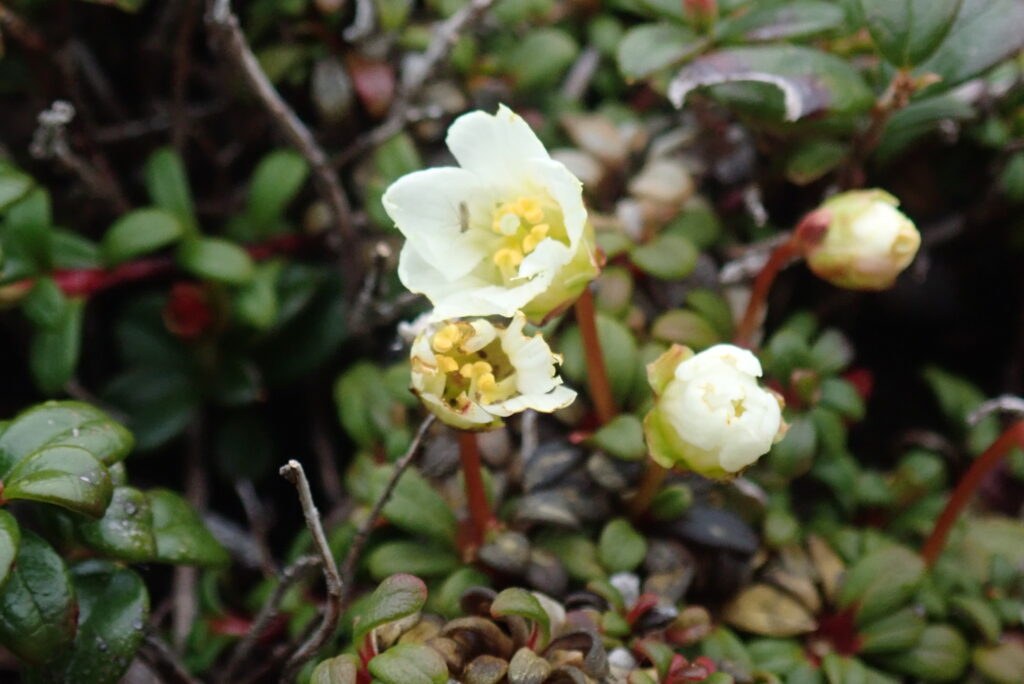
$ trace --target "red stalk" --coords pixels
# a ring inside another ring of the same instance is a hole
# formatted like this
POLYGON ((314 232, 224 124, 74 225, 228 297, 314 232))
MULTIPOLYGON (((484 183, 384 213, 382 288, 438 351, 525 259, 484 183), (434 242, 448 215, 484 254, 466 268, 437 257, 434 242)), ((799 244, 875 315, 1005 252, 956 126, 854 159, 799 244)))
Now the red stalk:
POLYGON ((469 528, 470 533, 469 546, 474 549, 478 548, 483 545, 485 533, 495 524, 487 499, 482 474, 482 469, 476 434, 472 432, 459 430, 458 434, 460 458, 464 479, 469 515, 469 528))
POLYGON ((779 272, 797 252, 797 243, 795 239, 790 239, 774 250, 756 278, 742 319, 734 335, 734 343, 738 346, 748 348, 752 347, 752 337, 758 325, 762 309, 765 304, 770 288, 779 272))
POLYGON ((988 447, 985 452, 974 461, 958 483, 922 549, 922 555, 929 567, 933 566, 945 546, 948 536, 960 513, 984 478, 989 473, 998 465, 1014 446, 1024 446, 1024 419, 1013 424, 1003 432, 997 440, 988 447))
POLYGON ((593 296, 589 288, 585 288, 575 304, 575 314, 580 329, 587 365, 589 390, 599 421, 602 425, 610 421, 617 413, 606 368, 596 325, 596 317, 593 296))

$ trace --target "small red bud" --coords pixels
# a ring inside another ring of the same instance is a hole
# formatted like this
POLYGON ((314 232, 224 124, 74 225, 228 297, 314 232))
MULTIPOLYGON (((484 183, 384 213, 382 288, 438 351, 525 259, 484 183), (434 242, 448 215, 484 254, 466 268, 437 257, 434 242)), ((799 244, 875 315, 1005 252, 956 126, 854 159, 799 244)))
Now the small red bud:
POLYGON ((163 311, 164 322, 170 332, 182 339, 188 341, 194 340, 207 331, 213 322, 214 318, 205 289, 201 285, 185 282, 179 282, 172 287, 168 301, 163 311))

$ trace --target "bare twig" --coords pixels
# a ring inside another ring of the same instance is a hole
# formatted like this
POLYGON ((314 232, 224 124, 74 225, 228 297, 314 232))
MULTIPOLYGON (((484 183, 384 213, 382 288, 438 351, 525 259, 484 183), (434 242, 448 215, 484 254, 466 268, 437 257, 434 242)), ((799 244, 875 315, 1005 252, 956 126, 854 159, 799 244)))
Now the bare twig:
POLYGON ((582 98, 590 84, 600 64, 600 52, 591 44, 583 50, 569 71, 561 86, 561 95, 569 100, 578 100, 582 98))
POLYGON ((152 633, 146 633, 138 654, 162 677, 163 681, 169 684, 198 684, 198 680, 194 679, 180 660, 177 655, 160 637, 152 633))
POLYGON ((301 557, 282 571, 278 579, 278 583, 273 592, 264 604, 244 637, 239 641, 218 680, 227 684, 234 681, 234 675, 239 666, 244 662, 272 620, 277 616, 281 601, 288 590, 297 581, 311 568, 321 563, 321 559, 315 556, 308 555, 301 557))
POLYGON ((186 93, 191 67, 191 45, 196 23, 198 0, 181 0, 183 7, 174 49, 173 94, 173 110, 172 144, 174 148, 180 152, 183 148, 186 136, 188 121, 186 103, 186 93))
POLYGON ((406 452, 395 464, 389 480, 374 505, 370 513, 354 536, 344 559, 341 572, 344 584, 341 600, 343 606, 350 597, 357 565, 363 549, 377 519, 390 498, 399 480, 414 460, 424 436, 435 420, 435 416, 431 414, 421 423, 406 452))
POLYGON ((218 31, 223 50, 289 141, 309 163, 318 189, 331 209, 338 231, 347 247, 340 252, 352 285, 358 281, 359 268, 358 251, 354 248, 357 237, 351 215, 351 208, 337 176, 324 152, 308 128, 282 98, 260 66, 246 39, 237 16, 231 9, 230 0, 209 0, 207 20, 210 26, 218 31))
POLYGON ((0 2, 0 27, 5 27, 11 36, 28 50, 39 53, 47 53, 49 49, 44 38, 29 25, 18 15, 0 2))
POLYGON ((419 92, 449 54, 463 32, 475 24, 495 0, 471 0, 467 4, 440 25, 426 51, 417 59, 409 64, 403 72, 396 96, 383 123, 358 139, 335 160, 337 167, 347 164, 366 150, 386 140, 401 131, 412 118, 412 104, 419 92))
POLYGON ((327 597, 322 618, 319 626, 292 654, 286 663, 281 675, 281 682, 291 682, 298 669, 314 655, 333 633, 340 617, 343 594, 343 587, 336 563, 327 541, 318 511, 315 506, 307 477, 301 464, 293 459, 280 469, 279 473, 296 487, 306 524, 312 535, 315 549, 321 560, 327 591, 327 597))
POLYGON ((373 31, 376 21, 376 9, 373 0, 356 0, 354 17, 352 23, 343 32, 344 40, 354 43, 370 36, 373 31))
POLYGON ((1024 415, 1024 398, 1008 394, 1004 394, 979 404, 972 412, 967 415, 965 422, 969 426, 975 426, 990 415, 1000 412, 1010 413, 1018 418, 1024 415))
POLYGON ((374 247, 372 262, 351 311, 349 320, 350 328, 357 333, 365 332, 373 321, 369 320, 373 302, 379 293, 381 282, 392 254, 391 248, 386 242, 380 241, 374 247))
MULTIPOLYGON (((173 592, 172 635, 174 646, 181 652, 193 627, 198 611, 197 593, 198 573, 197 568, 190 566, 175 567, 173 582, 173 592)), ((203 433, 201 417, 197 417, 189 426, 187 433, 187 445, 185 457, 185 474, 184 491, 186 498, 200 513, 205 509, 208 499, 208 490, 203 467, 203 433)))
POLYGON ((235 490, 246 516, 252 536, 258 549, 261 569, 269 576, 274 573, 274 561, 267 542, 268 523, 265 509, 251 480, 247 479, 235 481, 235 490))
POLYGON ((338 470, 337 458, 332 447, 329 435, 328 422, 322 399, 317 393, 311 392, 309 414, 313 423, 311 433, 312 446, 316 458, 321 488, 326 496, 329 507, 329 516, 340 508, 344 499, 344 490, 338 470))

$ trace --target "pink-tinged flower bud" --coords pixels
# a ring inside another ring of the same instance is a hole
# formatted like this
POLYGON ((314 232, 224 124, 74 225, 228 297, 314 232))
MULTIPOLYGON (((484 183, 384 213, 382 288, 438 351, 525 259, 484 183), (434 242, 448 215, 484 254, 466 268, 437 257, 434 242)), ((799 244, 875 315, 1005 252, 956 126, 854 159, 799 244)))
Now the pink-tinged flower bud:
POLYGON ((798 227, 798 238, 802 240, 807 264, 816 275, 839 287, 858 290, 882 290, 892 286, 896 278, 912 261, 920 245, 920 236, 913 222, 897 209, 898 200, 887 192, 875 189, 844 192, 830 199, 807 218, 816 217, 814 221, 805 220, 805 224, 812 226, 807 235, 801 235, 798 227))

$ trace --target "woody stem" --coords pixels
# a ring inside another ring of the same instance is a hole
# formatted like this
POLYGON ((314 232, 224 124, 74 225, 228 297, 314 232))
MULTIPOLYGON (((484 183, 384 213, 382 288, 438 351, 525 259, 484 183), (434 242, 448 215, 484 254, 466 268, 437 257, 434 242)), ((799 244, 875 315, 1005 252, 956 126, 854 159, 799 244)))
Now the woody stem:
POLYGON ((642 517, 648 510, 654 497, 658 493, 668 474, 669 470, 649 458, 641 481, 635 494, 628 504, 629 513, 635 519, 642 517))
POLYGON ((616 409, 606 368, 596 325, 596 316, 593 295, 587 287, 575 303, 575 314, 580 329, 587 366, 590 395, 600 423, 605 424, 615 417, 616 409))
POLYGON ((786 264, 797 252, 798 242, 793 238, 779 246, 774 250, 756 277, 744 314, 734 336, 734 343, 738 346, 748 348, 752 347, 752 337, 758 325, 761 314, 771 287, 777 275, 786 264))
POLYGON ((984 478, 989 473, 998 465, 1014 446, 1024 446, 1024 420, 1015 423, 1005 430, 996 441, 972 463, 955 488, 922 549, 922 555, 929 567, 933 566, 945 546, 948 536, 960 513, 984 478))
POLYGON ((475 549, 483 545, 485 533, 495 524, 487 499, 482 474, 482 469, 478 446, 476 433, 460 430, 458 434, 460 459, 463 473, 469 514, 470 531, 469 546, 475 549))

